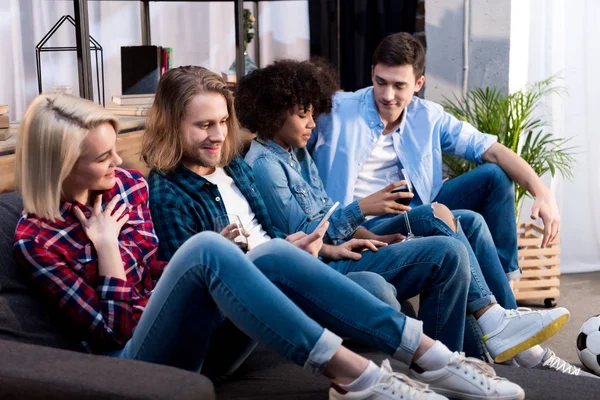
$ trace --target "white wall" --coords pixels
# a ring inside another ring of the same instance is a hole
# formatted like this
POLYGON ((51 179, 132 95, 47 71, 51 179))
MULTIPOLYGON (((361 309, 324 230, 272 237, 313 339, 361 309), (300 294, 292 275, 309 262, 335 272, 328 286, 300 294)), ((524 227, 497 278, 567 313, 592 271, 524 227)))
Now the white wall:
MULTIPOLYGON (((600 136, 598 132, 597 116, 600 109, 600 76, 596 70, 600 62, 600 46, 597 41, 600 36, 600 2, 585 0, 514 0, 513 5, 522 11, 513 21, 519 20, 519 29, 514 30, 512 43, 515 48, 510 71, 512 89, 518 89, 525 84, 541 80, 558 73, 562 78, 561 84, 569 93, 564 96, 553 96, 547 99, 542 110, 549 116, 550 125, 548 131, 559 137, 572 138, 570 144, 577 147, 576 161, 573 180, 545 177, 556 195, 562 218, 561 231, 561 269, 564 273, 600 270, 600 212, 597 205, 600 194, 600 159, 597 154, 600 147, 600 136)), ((524 210, 528 211, 529 204, 525 205, 524 210)))
MULTIPOLYGON (((464 0, 425 0, 427 52, 425 98, 435 101, 442 101, 444 96, 451 97, 455 94, 460 96, 463 82, 463 63, 464 0)), ((508 90, 509 78, 509 63, 510 41, 511 0, 470 0, 469 70, 469 88, 484 86, 494 86, 508 90)))
MULTIPOLYGON (((174 48, 174 66, 185 65, 201 65, 218 72, 228 69, 235 57, 234 8, 233 3, 151 2, 150 9, 152 44, 174 48)), ((0 55, 0 104, 8 104, 11 121, 20 119, 30 101, 38 94, 35 58, 35 46, 62 15, 68 14, 73 15, 72 1, 24 0, 0 0, 0 55)), ((140 3, 129 1, 90 1, 88 5, 90 26, 90 33, 104 48, 105 94, 107 99, 121 93, 120 46, 141 45, 140 3)), ((308 0, 293 1, 258 3, 258 11, 262 65, 283 57, 306 59, 309 55, 308 0)), ((50 91, 54 85, 64 84, 73 86, 73 93, 78 94, 78 84, 76 54, 70 53, 47 53, 42 55, 43 91, 50 91)), ((74 27, 64 25, 49 45, 75 45, 74 27)), ((246 7, 253 9, 253 15, 258 15, 254 3, 246 3, 246 7)), ((249 47, 250 56, 255 57, 254 41, 249 47)))

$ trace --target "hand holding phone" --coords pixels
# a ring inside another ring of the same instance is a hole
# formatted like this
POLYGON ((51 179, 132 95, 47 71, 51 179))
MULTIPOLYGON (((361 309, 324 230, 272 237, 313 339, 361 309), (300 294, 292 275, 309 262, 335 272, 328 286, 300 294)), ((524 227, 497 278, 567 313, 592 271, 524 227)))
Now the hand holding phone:
POLYGON ((315 230, 316 230, 322 227, 323 224, 328 221, 334 211, 336 210, 340 203, 336 201, 328 211, 319 224, 315 230))

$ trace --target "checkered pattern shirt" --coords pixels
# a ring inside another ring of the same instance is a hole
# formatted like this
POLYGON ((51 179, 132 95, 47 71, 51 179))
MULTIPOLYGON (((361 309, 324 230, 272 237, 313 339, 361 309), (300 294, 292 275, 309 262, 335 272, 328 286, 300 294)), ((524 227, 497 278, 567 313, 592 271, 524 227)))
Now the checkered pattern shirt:
MULTIPOLYGON (((160 260, 169 260, 180 246, 188 239, 195 234, 207 230, 214 231, 214 221, 217 216, 227 214, 225 206, 217 186, 181 165, 171 172, 151 171, 148 178, 150 190, 150 206, 157 233, 160 239, 158 256, 160 260)), ((258 222, 271 238, 285 238, 285 234, 274 227, 264 202, 255 184, 255 178, 250 167, 241 158, 237 158, 224 168, 248 202, 258 222)))
POLYGON ((151 295, 156 282, 167 264, 156 259, 158 243, 147 203, 148 193, 147 182, 138 171, 115 169, 116 185, 102 194, 103 207, 118 193, 123 197, 121 201, 130 205, 129 220, 123 227, 119 236, 119 246, 126 273, 126 280, 99 275, 97 255, 92 243, 87 237, 73 211, 74 206, 78 206, 88 218, 92 210, 78 202, 61 204, 60 213, 63 220, 51 221, 23 212, 16 229, 14 247, 15 257, 53 305, 57 305, 73 324, 84 332, 80 339, 85 349, 92 352, 101 353, 122 347, 131 336, 151 295))

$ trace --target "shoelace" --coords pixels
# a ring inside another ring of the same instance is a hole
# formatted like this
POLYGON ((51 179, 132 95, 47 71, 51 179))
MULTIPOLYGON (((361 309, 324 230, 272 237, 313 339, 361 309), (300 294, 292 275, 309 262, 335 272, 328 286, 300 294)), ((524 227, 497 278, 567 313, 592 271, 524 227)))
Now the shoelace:
POLYGON ((543 364, 543 366, 547 366, 560 372, 561 372, 573 375, 579 375, 581 369, 573 365, 560 358, 553 353, 543 364))
POLYGON ((497 376, 495 370, 490 366, 481 360, 473 358, 467 358, 464 353, 453 352, 449 364, 455 365, 457 369, 464 369, 466 375, 470 375, 475 380, 480 379, 480 384, 483 385, 487 384, 488 391, 491 390, 490 381, 500 381, 505 379, 497 376))
POLYGON ((403 374, 392 371, 389 360, 384 360, 382 363, 382 370, 386 372, 385 378, 380 382, 383 386, 382 390, 391 392, 394 396, 397 392, 401 394, 401 398, 405 398, 409 400, 413 399, 416 400, 425 399, 427 394, 432 393, 428 385, 414 380, 403 374))
POLYGON ((520 316, 524 313, 526 312, 530 312, 534 311, 530 308, 522 307, 518 307, 515 311, 515 309, 506 310, 506 314, 509 316, 514 316, 512 315, 520 316))

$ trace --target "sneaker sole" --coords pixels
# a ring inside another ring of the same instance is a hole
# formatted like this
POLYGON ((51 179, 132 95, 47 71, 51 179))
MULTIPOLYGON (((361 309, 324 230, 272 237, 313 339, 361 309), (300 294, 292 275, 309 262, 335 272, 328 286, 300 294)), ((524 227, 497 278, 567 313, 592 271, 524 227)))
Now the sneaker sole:
POLYGON ((525 400, 525 394, 523 390, 519 394, 500 396, 491 396, 468 394, 462 392, 430 386, 430 389, 436 393, 443 396, 454 399, 469 400, 525 400))
POLYGON ((512 358, 518 354, 528 349, 545 341, 553 336, 562 329, 562 328, 570 318, 570 314, 565 314, 552 322, 530 338, 515 346, 506 350, 495 357, 494 361, 497 363, 502 363, 512 358))

